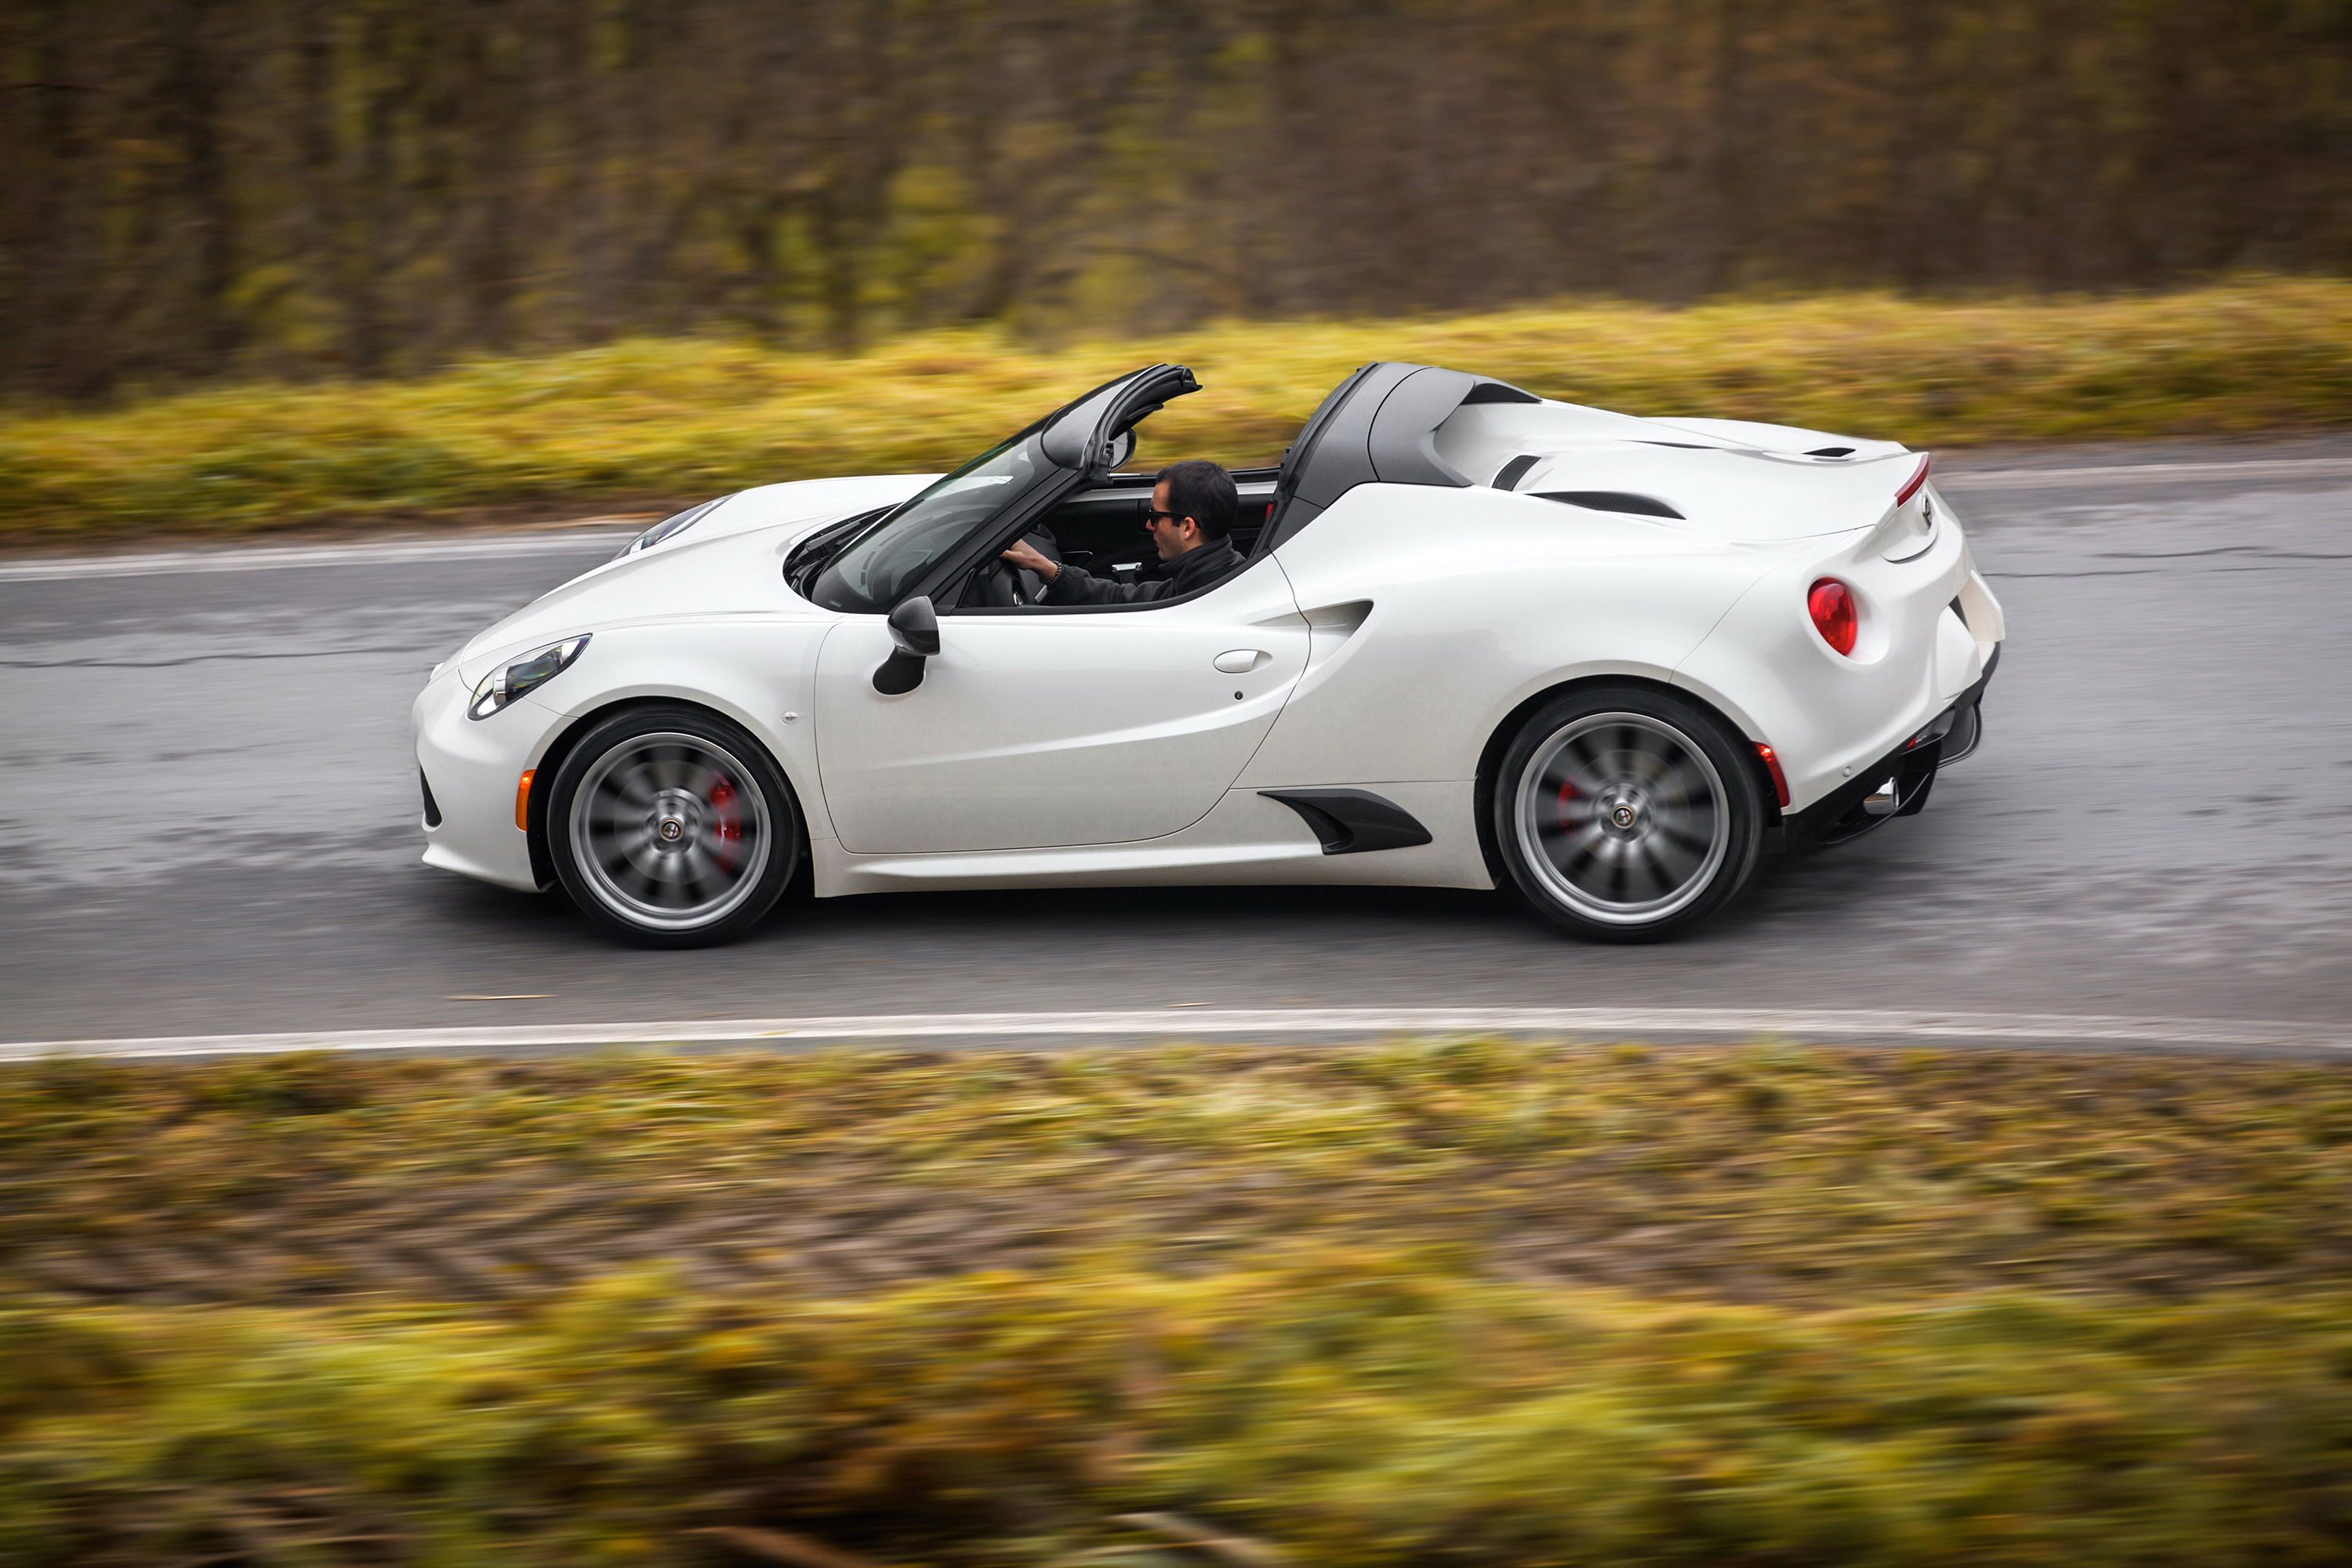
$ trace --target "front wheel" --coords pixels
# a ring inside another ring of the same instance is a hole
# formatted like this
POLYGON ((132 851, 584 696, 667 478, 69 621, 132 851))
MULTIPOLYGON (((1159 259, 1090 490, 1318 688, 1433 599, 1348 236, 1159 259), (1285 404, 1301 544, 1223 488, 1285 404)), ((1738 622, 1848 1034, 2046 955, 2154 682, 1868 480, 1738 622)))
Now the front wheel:
POLYGON ((1525 725, 1504 754, 1494 798, 1496 840, 1515 885, 1539 912, 1580 936, 1615 942, 1658 940, 1687 929, 1717 912, 1744 887, 1758 861, 1764 823, 1763 795, 1744 747, 1712 715, 1670 694, 1640 687, 1587 689, 1548 703, 1525 725))
POLYGON ((762 748, 739 726, 698 709, 667 708, 620 713, 585 735, 562 764, 549 799, 546 836, 558 878, 578 908, 606 930, 641 945, 675 948, 713 944, 739 935, 772 910, 797 868, 803 833, 789 786, 762 748))

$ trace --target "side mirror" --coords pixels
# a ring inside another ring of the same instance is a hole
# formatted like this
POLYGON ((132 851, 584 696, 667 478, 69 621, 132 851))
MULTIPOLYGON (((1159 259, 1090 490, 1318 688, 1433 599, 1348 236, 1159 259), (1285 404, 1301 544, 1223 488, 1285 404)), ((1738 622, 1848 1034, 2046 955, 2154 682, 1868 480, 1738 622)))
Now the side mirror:
POLYGON ((935 657, 940 650, 940 641, 935 608, 928 597, 919 595, 903 602, 894 608, 887 619, 896 647, 901 651, 920 658, 935 657))
POLYGON ((1104 454, 1103 467, 1106 473, 1120 468, 1134 454, 1137 442, 1134 429, 1130 427, 1118 433, 1107 443, 1104 454))
POLYGON ((895 696, 911 691, 922 683, 927 658, 940 652, 940 642, 936 613, 929 597, 918 595, 897 605, 887 618, 895 652, 874 672, 873 684, 877 692, 895 696))

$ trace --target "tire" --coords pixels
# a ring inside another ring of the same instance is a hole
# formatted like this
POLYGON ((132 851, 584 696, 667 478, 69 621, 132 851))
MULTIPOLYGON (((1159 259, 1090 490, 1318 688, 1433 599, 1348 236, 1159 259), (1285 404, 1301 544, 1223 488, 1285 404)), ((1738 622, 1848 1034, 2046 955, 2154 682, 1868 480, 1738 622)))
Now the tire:
POLYGON ((700 709, 667 706, 625 711, 594 727, 569 752, 550 793, 544 832, 559 881, 582 912, 608 931, 637 945, 667 949, 713 945, 740 935, 770 912, 799 868, 805 834, 791 788, 764 748, 739 725, 700 709))
POLYGON ((1637 686, 1587 688, 1553 700, 1532 715, 1507 746, 1497 772, 1492 802, 1494 839, 1517 889, 1538 912, 1576 935, 1601 942, 1642 942, 1677 935, 1717 913, 1744 888, 1758 863, 1766 816, 1762 793, 1747 745, 1713 715, 1672 693, 1637 686))

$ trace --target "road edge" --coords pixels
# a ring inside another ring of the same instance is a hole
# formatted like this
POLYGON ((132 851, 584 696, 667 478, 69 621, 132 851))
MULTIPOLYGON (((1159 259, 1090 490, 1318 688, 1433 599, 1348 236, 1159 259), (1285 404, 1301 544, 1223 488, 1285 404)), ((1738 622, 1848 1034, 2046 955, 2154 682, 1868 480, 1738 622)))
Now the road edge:
POLYGON ((308 1052, 388 1054, 491 1054, 613 1048, 688 1048, 737 1046, 787 1049, 864 1046, 961 1049, 1186 1042, 1350 1044, 1405 1037, 1478 1036, 1593 1043, 1696 1044, 1766 1040, 1900 1047, 2122 1047, 2226 1054, 2331 1056, 2352 1051, 2352 1026, 2288 1021, 2084 1015, 1844 1009, 1420 1007, 1111 1010, 1059 1012, 844 1015, 816 1016, 377 1029, 0 1042, 0 1064, 60 1058, 124 1061, 188 1060, 308 1052))

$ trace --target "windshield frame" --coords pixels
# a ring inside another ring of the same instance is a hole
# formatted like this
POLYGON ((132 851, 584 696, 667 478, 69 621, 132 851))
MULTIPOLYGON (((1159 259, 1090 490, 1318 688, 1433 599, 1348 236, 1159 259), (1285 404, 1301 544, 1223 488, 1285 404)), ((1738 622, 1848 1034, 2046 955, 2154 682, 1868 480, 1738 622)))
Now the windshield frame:
MULTIPOLYGON (((807 596, 821 606, 844 613, 884 614, 894 608, 898 599, 881 600, 849 582, 844 568, 856 552, 878 545, 886 532, 915 512, 926 501, 943 493, 979 468, 1028 446, 1034 447, 1032 477, 1005 500, 1014 505, 1055 476, 1039 437, 1058 412, 990 447, 872 521, 835 548, 810 583, 807 596)), ((961 533, 926 561, 919 563, 898 585, 902 590, 919 581, 939 555, 950 552, 962 537, 961 533)))
POLYGON ((1011 517, 1041 510, 1061 492, 1083 481, 1105 458, 1104 443, 1162 405, 1133 406, 1139 392, 1156 391, 1165 398, 1198 388, 1190 371, 1162 363, 1130 371, 1089 389, 1014 435, 993 445, 850 535, 813 575, 804 596, 825 608, 846 614, 886 614, 908 598, 934 591, 939 579, 963 567, 973 540, 992 537, 1011 517), (842 564, 911 519, 926 500, 939 495, 979 468, 1027 447, 1034 468, 1030 481, 933 552, 894 585, 887 603, 848 581, 842 564))

